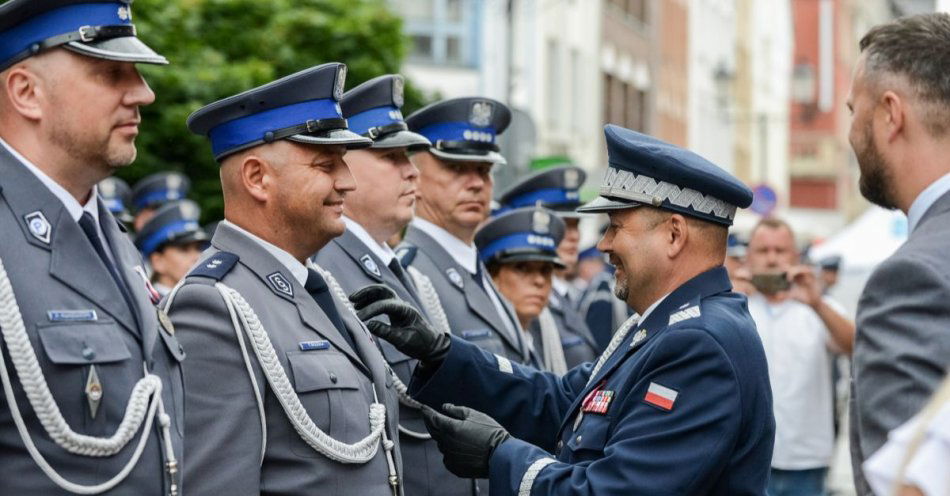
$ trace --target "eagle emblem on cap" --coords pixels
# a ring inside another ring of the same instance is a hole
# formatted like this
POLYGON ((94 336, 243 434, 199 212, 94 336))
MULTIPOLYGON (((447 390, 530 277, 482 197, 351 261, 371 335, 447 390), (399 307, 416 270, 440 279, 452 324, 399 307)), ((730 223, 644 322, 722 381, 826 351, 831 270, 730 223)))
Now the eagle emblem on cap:
POLYGON ((575 189, 579 187, 579 175, 577 170, 573 169, 567 169, 564 173, 564 178, 565 188, 570 189, 575 189))
POLYGON ((131 19, 131 9, 127 6, 122 6, 118 8, 117 15, 122 21, 126 21, 131 19))
POLYGON ((397 75, 393 78, 392 85, 392 100, 395 106, 400 107, 404 104, 404 81, 402 77, 397 75))
POLYGON ((486 127, 490 125, 493 112, 493 104, 486 101, 477 101, 472 104, 469 122, 474 125, 480 127, 486 127))
POLYGON ((199 215, 198 207, 193 203, 186 201, 179 206, 180 212, 183 218, 188 219, 198 219, 199 215))
POLYGON ((347 66, 343 65, 338 68, 337 77, 333 93, 334 100, 341 100, 344 92, 343 89, 345 84, 345 80, 347 71, 347 66))
POLYGON ((533 231, 539 234, 545 234, 549 233, 550 227, 550 215, 546 212, 539 209, 534 212, 532 217, 533 231))

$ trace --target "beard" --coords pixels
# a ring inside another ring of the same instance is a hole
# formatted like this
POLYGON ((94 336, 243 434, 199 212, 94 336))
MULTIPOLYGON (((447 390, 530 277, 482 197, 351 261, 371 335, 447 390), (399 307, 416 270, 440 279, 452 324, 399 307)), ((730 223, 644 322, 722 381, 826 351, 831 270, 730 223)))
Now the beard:
POLYGON ((89 166, 96 167, 101 167, 110 174, 115 170, 129 165, 135 160, 137 152, 134 143, 113 143, 111 132, 102 138, 93 136, 88 132, 84 132, 70 127, 70 123, 61 120, 53 123, 50 132, 50 141, 66 152, 71 157, 89 166))
POLYGON ((629 286, 624 272, 623 277, 618 277, 615 272, 615 280, 614 295, 619 299, 626 302, 629 295, 629 286))
POLYGON ((864 139, 865 145, 863 150, 855 150, 861 174, 859 182, 859 188, 862 195, 870 202, 886 209, 893 210, 897 208, 892 191, 893 180, 888 165, 875 144, 870 123, 864 129, 864 139))

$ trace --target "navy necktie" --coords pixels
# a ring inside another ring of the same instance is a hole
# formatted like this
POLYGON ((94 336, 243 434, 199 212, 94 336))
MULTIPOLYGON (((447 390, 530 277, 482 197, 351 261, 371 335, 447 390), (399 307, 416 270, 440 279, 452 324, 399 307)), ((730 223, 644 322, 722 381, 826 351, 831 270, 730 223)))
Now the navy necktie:
POLYGON ((107 254, 97 229, 96 222, 92 215, 88 212, 83 212, 79 221, 79 225, 92 245, 97 254, 108 270, 117 287, 125 300, 131 312, 135 314, 135 308, 132 302, 132 298, 124 281, 121 277, 117 268, 107 254))
POLYGON ((358 352, 352 337, 344 324, 325 280, 316 270, 308 269, 308 276, 304 286, 307 291, 324 312, 333 324, 355 352, 358 352))

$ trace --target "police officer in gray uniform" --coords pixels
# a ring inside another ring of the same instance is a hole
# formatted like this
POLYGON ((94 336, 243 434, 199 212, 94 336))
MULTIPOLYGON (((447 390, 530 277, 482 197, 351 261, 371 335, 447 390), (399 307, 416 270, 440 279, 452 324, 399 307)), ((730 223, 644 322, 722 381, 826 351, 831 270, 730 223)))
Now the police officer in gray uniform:
MULTIPOLYGON (((559 268, 572 270, 577 266, 580 215, 574 210, 581 206, 579 190, 586 178, 586 174, 581 168, 574 166, 559 166, 543 170, 521 180, 506 191, 499 199, 501 206, 496 215, 519 207, 541 206, 554 211, 565 223, 565 233, 558 247, 558 257, 565 266, 559 268)), ((548 308, 562 334, 562 343, 565 353, 574 360, 568 367, 587 361, 592 361, 604 349, 598 345, 577 308, 579 298, 572 299, 569 289, 573 287, 555 271, 548 308)))
MULTIPOLYGON (((409 160, 407 152, 429 148, 430 142, 425 138, 408 130, 400 111, 403 101, 403 78, 398 75, 384 75, 363 83, 344 94, 340 105, 350 130, 374 140, 371 148, 348 151, 345 159, 357 183, 357 189, 346 196, 343 220, 347 227, 345 232, 319 251, 313 260, 324 267, 331 268, 340 284, 348 294, 369 285, 382 283, 393 289, 400 298, 425 313, 426 307, 411 274, 404 270, 386 240, 406 227, 413 216, 419 171, 409 160)), ((400 405, 400 446, 406 472, 405 481, 406 493, 412 495, 470 495, 474 493, 473 481, 456 477, 445 468, 437 448, 427 432, 418 409, 404 400, 400 405)), ((387 342, 379 341, 384 355, 402 383, 407 385, 416 362, 398 351, 387 342)))
POLYGON ((166 60, 136 38, 128 1, 13 0, 0 6, 0 230, 5 236, 0 245, 0 380, 4 389, 0 407, 0 494, 75 494, 164 495, 181 493, 179 466, 182 453, 183 386, 179 362, 185 357, 165 317, 159 314, 148 296, 141 259, 124 230, 97 195, 97 183, 134 160, 139 108, 155 99, 134 63, 166 64, 166 60))
POLYGON ((406 118, 410 129, 428 138, 433 143, 428 151, 417 152, 410 157, 420 171, 419 187, 420 197, 415 218, 409 226, 404 240, 397 251, 403 264, 427 276, 435 287, 451 327, 451 333, 515 362, 540 366, 538 356, 524 340, 514 311, 498 292, 480 261, 473 242, 476 229, 488 216, 492 190, 491 167, 505 163, 494 140, 510 124, 511 112, 504 104, 487 98, 458 98, 431 104, 406 118))
POLYGON ((402 493, 397 433, 398 406, 383 356, 346 302, 345 294, 331 274, 307 259, 343 231, 343 197, 356 186, 342 157, 348 147, 369 146, 372 141, 349 131, 339 109, 346 67, 338 62, 317 66, 203 107, 188 118, 189 129, 209 137, 215 158, 220 162, 226 218, 218 226, 204 257, 163 302, 190 356, 184 375, 188 388, 185 403, 188 459, 185 475, 194 494, 241 494, 397 496, 402 493))

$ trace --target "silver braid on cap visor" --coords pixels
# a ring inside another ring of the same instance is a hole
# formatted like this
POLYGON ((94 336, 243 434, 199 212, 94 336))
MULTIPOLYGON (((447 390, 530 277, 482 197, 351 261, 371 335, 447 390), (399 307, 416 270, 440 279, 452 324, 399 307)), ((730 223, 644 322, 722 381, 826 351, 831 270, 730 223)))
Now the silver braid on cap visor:
POLYGON ((666 201, 675 206, 732 221, 735 217, 737 207, 711 195, 707 195, 693 189, 679 186, 641 174, 635 174, 629 171, 608 167, 600 188, 600 197, 625 199, 659 207, 666 201))

